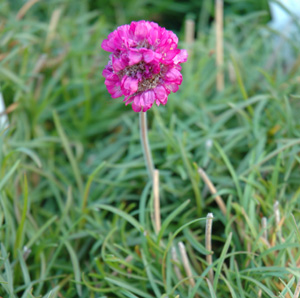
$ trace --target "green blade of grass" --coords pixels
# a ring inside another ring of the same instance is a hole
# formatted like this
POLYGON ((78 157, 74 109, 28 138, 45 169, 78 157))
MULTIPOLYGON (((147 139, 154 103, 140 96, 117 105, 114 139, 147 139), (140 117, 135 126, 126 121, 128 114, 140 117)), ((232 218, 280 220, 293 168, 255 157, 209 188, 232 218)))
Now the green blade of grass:
POLYGON ((197 174, 195 169, 194 171, 193 168, 189 161, 184 148, 183 145, 180 140, 178 140, 179 146, 183 161, 184 164, 188 173, 188 175, 192 184, 192 186, 194 193, 196 201, 197 208, 197 212, 198 216, 201 216, 203 207, 203 204, 201 195, 198 184, 195 178, 195 177, 199 175, 197 174))
POLYGON ((4 260, 4 266, 6 278, 7 286, 9 297, 15 298, 14 292, 13 275, 13 271, 11 265, 9 261, 9 257, 5 248, 3 244, 1 242, 1 254, 4 260))
POLYGON ((144 267, 146 270, 147 275, 152 288, 156 296, 157 297, 161 297, 161 293, 155 281, 152 273, 150 267, 150 265, 147 260, 145 256, 143 251, 141 251, 142 258, 144 266, 144 267))
POLYGON ((217 298, 215 291, 210 281, 208 280, 210 279, 206 279, 208 286, 210 294, 210 297, 213 298, 217 298))
POLYGON ((231 243, 232 235, 232 231, 228 236, 227 240, 226 241, 220 256, 218 260, 218 265, 216 269, 213 285, 213 288, 216 292, 217 290, 218 282, 219 280, 222 268, 223 265, 226 257, 227 256, 227 252, 231 243))
POLYGON ((74 272, 75 279, 77 292, 80 298, 82 295, 81 276, 80 268, 78 259, 76 254, 73 248, 69 242, 67 241, 64 242, 64 243, 69 253, 71 260, 74 272))
POLYGON ((150 190, 150 188, 152 185, 152 181, 148 181, 148 182, 144 188, 144 189, 141 196, 139 207, 139 221, 141 225, 145 228, 146 228, 146 213, 147 215, 146 204, 147 198, 149 194, 150 190))
POLYGON ((117 286, 120 290, 124 289, 136 294, 137 295, 144 298, 153 298, 152 296, 145 292, 140 289, 138 289, 131 285, 115 278, 106 277, 105 280, 106 280, 111 283, 117 286))
POLYGON ((268 296, 268 297, 275 298, 276 298, 276 297, 270 289, 269 289, 262 283, 256 279, 248 276, 241 275, 241 279, 247 280, 251 282, 256 285, 259 289, 263 290, 268 296))
POLYGON ((26 247, 29 249, 40 237, 57 219, 57 215, 56 215, 52 217, 42 226, 42 227, 37 230, 32 238, 27 242, 26 247))
POLYGON ((242 193, 241 188, 239 183, 238 178, 234 169, 230 161, 225 153, 221 147, 217 142, 214 142, 214 144, 216 148, 219 152, 230 173, 236 187, 237 193, 238 196, 241 201, 242 199, 242 193))
POLYGON ((18 227, 16 237, 14 249, 14 258, 18 257, 17 256, 17 252, 20 248, 22 244, 22 241, 24 237, 23 232, 24 230, 26 217, 29 205, 28 194, 28 188, 27 177, 25 173, 24 178, 24 183, 23 196, 24 200, 22 212, 21 220, 18 227))
POLYGON ((106 161, 103 161, 92 173, 89 177, 84 190, 84 195, 82 205, 82 212, 84 212, 86 207, 89 193, 91 185, 96 175, 103 169, 106 164, 106 161))
POLYGON ((53 115, 54 122, 56 127, 66 153, 71 165, 77 184, 80 194, 83 195, 83 184, 82 179, 78 165, 71 149, 71 148, 70 144, 61 124, 57 113, 54 110, 53 115))
POLYGON ((0 185, 0 191, 1 191, 9 179, 14 173, 18 167, 20 163, 20 160, 16 161, 15 163, 2 179, 1 178, 0 185))
POLYGON ((138 231, 143 232, 144 230, 144 229, 138 221, 134 218, 125 212, 114 207, 108 205, 100 204, 95 204, 94 203, 93 208, 97 208, 106 210, 118 215, 123 218, 129 223, 137 229, 138 231))
POLYGON ((163 222, 161 228, 161 229, 157 237, 157 243, 160 243, 160 241, 162 238, 165 231, 168 226, 176 216, 178 216, 187 206, 190 202, 190 200, 187 200, 178 207, 170 214, 168 216, 163 222))
POLYGON ((31 280, 27 265, 26 264, 23 256, 21 252, 22 251, 18 251, 18 258, 22 272, 25 286, 30 286, 31 280))

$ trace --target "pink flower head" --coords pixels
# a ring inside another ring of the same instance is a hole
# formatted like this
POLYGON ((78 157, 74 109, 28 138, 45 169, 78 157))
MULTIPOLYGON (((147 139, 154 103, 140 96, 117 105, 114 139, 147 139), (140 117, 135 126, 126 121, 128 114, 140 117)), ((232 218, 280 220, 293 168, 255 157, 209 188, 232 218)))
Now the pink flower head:
POLYGON ((169 93, 177 91, 182 81, 181 68, 180 63, 187 61, 187 50, 181 50, 177 48, 178 38, 173 32, 160 27, 157 23, 141 20, 143 21, 133 22, 129 25, 120 26, 116 30, 109 34, 107 39, 103 40, 101 47, 105 50, 112 53, 108 63, 103 72, 107 89, 113 98, 124 96, 124 101, 126 105, 132 102, 132 107, 135 112, 146 111, 151 108, 155 101, 158 106, 161 104, 166 105, 169 93))

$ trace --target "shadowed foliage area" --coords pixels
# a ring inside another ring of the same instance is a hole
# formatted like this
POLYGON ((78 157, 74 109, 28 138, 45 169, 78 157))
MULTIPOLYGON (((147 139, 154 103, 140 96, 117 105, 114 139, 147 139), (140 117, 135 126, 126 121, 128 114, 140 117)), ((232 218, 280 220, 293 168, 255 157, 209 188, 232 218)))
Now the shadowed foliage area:
POLYGON ((130 297, 179 297, 183 298, 202 297, 293 297, 299 276, 300 164, 300 102, 300 45, 292 38, 278 39, 281 33, 270 30, 265 24, 269 17, 268 4, 263 1, 225 1, 224 46, 225 89, 219 93, 216 89, 214 6, 213 1, 80 1, 31 1, 32 7, 26 7, 23 1, 1 1, 0 6, 0 82, 10 125, 0 131, 0 297, 130 297), (170 95, 166 106, 152 107, 148 114, 149 138, 155 165, 160 172, 161 231, 157 234, 154 228, 152 182, 148 177, 140 144, 138 115, 120 99, 111 99, 105 87, 101 73, 108 60, 108 54, 101 49, 101 42, 117 26, 133 19, 151 19, 177 32, 181 48, 188 48, 189 57, 183 68, 183 82, 178 92, 170 95), (197 37, 193 43, 185 43, 184 22, 185 17, 196 19, 197 37), (205 246, 206 215, 213 212, 212 238, 212 253, 205 246), (178 247, 179 241, 184 244, 193 277, 187 278, 184 258, 178 247), (213 194, 198 172, 201 166, 216 188, 217 194, 213 194), (223 213, 215 200, 218 194, 227 206, 223 213), (282 46, 289 46, 290 59, 286 60, 282 46), (212 254, 212 264, 207 264, 207 255, 212 254), (209 274, 210 268, 215 273, 212 280, 209 274))

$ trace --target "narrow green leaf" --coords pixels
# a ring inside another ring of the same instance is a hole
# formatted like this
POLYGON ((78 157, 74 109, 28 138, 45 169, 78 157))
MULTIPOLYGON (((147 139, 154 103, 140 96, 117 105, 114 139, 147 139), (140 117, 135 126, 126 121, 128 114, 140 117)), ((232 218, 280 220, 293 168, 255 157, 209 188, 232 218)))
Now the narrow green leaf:
POLYGON ((148 182, 144 188, 144 189, 141 196, 140 200, 139 209, 139 221, 143 228, 146 228, 146 220, 145 220, 147 212, 146 207, 147 200, 150 190, 151 184, 152 186, 152 181, 148 181, 148 182))
POLYGON ((1 253, 4 260, 4 265, 6 278, 8 290, 9 292, 9 297, 14 298, 15 298, 14 292, 13 277, 13 272, 9 259, 9 257, 5 248, 3 244, 1 242, 1 253))
POLYGON ((9 80, 13 82, 15 84, 23 91, 28 91, 28 86, 26 86, 24 81, 23 81, 14 73, 10 70, 1 66, 0 67, 0 78, 4 79, 5 81, 9 80))
POLYGON ((42 164, 40 159, 38 155, 32 150, 27 148, 21 147, 19 149, 18 147, 15 151, 21 152, 26 154, 27 155, 35 162, 38 167, 38 168, 42 168, 42 164))
POLYGON ((53 115, 53 117, 55 124, 57 130, 60 137, 68 158, 71 164, 71 165, 77 184, 80 194, 83 195, 83 184, 82 179, 78 165, 71 149, 71 148, 70 144, 61 124, 57 113, 54 110, 53 115))
POLYGON ((158 235, 157 239, 157 243, 159 243, 161 239, 162 238, 165 231, 168 226, 172 221, 175 218, 185 209, 190 202, 190 200, 187 200, 178 207, 170 214, 168 216, 163 222, 161 228, 161 229, 158 235))
POLYGON ((210 294, 210 297, 213 298, 217 298, 216 295, 216 294, 212 285, 210 281, 208 280, 210 279, 206 279, 208 286, 210 294))
POLYGON ((22 272, 25 286, 30 286, 31 280, 27 265, 26 264, 23 256, 20 250, 18 252, 18 258, 22 272))
POLYGON ((21 220, 18 227, 17 231, 15 244, 14 249, 14 258, 18 257, 17 256, 17 251, 21 248, 23 239, 24 237, 23 233, 25 225, 25 222, 29 205, 28 194, 28 188, 27 177, 25 173, 24 178, 24 182, 23 197, 24 203, 23 201, 23 206, 21 220))
POLYGON ((214 142, 215 146, 219 152, 230 173, 236 187, 237 193, 240 200, 242 199, 242 193, 241 188, 239 184, 238 178, 234 169, 230 161, 225 153, 221 147, 217 142, 214 142))
POLYGON ((227 252, 231 243, 232 235, 232 231, 228 236, 227 240, 226 241, 220 256, 218 260, 218 265, 215 274, 213 285, 214 290, 216 291, 217 289, 218 283, 220 276, 223 264, 224 264, 225 259, 227 255, 227 252))
POLYGON ((199 186, 195 178, 196 175, 195 174, 196 172, 191 165, 184 148, 183 145, 179 139, 178 141, 180 150, 183 162, 188 173, 192 186, 194 193, 197 206, 197 214, 200 216, 202 212, 203 206, 202 199, 200 191, 199 186))
POLYGON ((156 297, 160 297, 161 295, 161 293, 155 281, 149 264, 148 261, 147 261, 143 251, 141 251, 143 263, 146 270, 146 271, 149 281, 156 296, 156 297))
POLYGON ((97 208, 106 210, 118 215, 123 218, 129 223, 135 227, 138 231, 143 232, 144 229, 138 221, 134 218, 125 212, 121 210, 111 206, 102 204, 95 204, 94 203, 93 208, 97 208))
POLYGON ((40 237, 53 223, 56 219, 57 221, 57 217, 56 215, 51 218, 37 231, 36 232, 33 237, 29 240, 27 244, 26 243, 27 248, 30 248, 40 237))
POLYGON ((81 275, 79 263, 76 253, 71 245, 68 241, 65 241, 64 243, 69 253, 71 260, 74 272, 75 279, 76 283, 76 287, 78 295, 81 297, 82 293, 81 279, 81 275))
POLYGON ((272 298, 276 298, 277 296, 276 297, 270 289, 269 289, 262 283, 256 279, 248 276, 241 275, 241 279, 247 280, 251 282, 256 285, 259 289, 263 290, 268 296, 272 298))
POLYGON ((11 177, 18 167, 20 163, 20 160, 18 160, 11 168, 1 180, 0 183, 0 191, 1 191, 9 179, 11 177))
POLYGON ((91 184, 93 181, 95 177, 104 167, 106 165, 106 161, 103 161, 92 173, 89 177, 84 190, 84 195, 82 205, 82 209, 83 213, 86 207, 89 193, 91 184))
POLYGON ((115 279, 107 277, 104 279, 111 283, 117 286, 120 290, 123 289, 127 290, 136 294, 140 296, 141 297, 148 298, 152 298, 154 297, 148 294, 149 293, 144 292, 140 289, 138 289, 129 284, 124 282, 120 280, 115 279))

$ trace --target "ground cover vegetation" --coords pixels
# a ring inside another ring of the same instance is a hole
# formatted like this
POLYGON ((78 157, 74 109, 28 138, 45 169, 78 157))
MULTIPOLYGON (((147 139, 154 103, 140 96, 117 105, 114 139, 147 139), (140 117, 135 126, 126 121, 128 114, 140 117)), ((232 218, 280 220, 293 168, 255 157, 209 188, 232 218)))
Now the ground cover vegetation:
MULTIPOLYGON (((299 223, 300 217, 299 183, 300 119, 300 45, 292 38, 284 38, 275 46, 273 38, 282 34, 268 29, 265 24, 270 12, 249 10, 251 2, 244 1, 243 14, 238 14, 234 1, 227 2, 224 31, 225 65, 225 89, 218 93, 216 89, 215 36, 212 11, 198 10, 207 23, 197 19, 197 37, 192 44, 184 44, 184 19, 176 32, 181 40, 180 48, 188 48, 189 59, 183 66, 183 82, 178 92, 170 95, 167 106, 153 107, 148 113, 150 142, 156 168, 160 170, 161 228, 159 235, 154 230, 152 183, 147 174, 139 138, 138 115, 118 99, 110 99, 101 74, 109 56, 100 47, 102 41, 120 22, 127 23, 136 17, 125 5, 138 5, 136 1, 128 1, 120 8, 117 1, 101 6, 102 1, 38 1, 27 10, 22 1, 2 1, 0 5, 0 81, 9 119, 9 126, 0 132, 0 297, 182 297, 242 297, 294 297, 299 277, 300 239, 299 223), (212 235, 212 264, 208 265, 205 244, 206 215, 213 212, 212 235), (198 171, 199 166, 208 175, 226 206, 223 213, 198 171), (179 253, 184 243, 192 277, 187 279, 184 257, 179 253), (283 52, 286 44, 294 58, 287 60, 283 52)), ((145 13, 153 13, 157 1, 152 1, 151 11, 135 9, 139 19, 151 17, 145 13)), ((156 17, 160 19, 169 8, 160 7, 156 17)))

